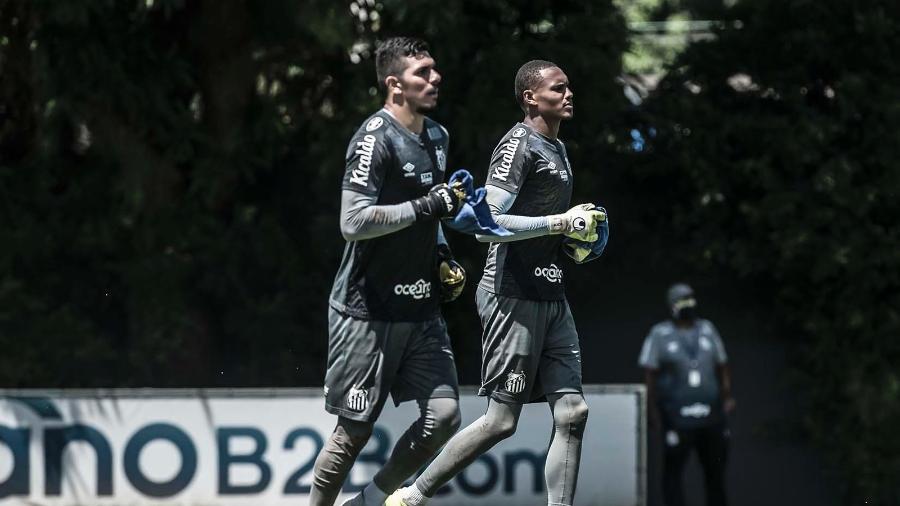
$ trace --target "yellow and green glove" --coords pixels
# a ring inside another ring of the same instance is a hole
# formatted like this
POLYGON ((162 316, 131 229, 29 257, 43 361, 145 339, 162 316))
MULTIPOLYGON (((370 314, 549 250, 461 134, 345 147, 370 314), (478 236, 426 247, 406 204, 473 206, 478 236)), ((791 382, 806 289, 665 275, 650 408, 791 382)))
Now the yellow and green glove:
POLYGON ((464 288, 466 279, 466 274, 464 269, 459 263, 455 261, 449 248, 446 244, 439 244, 437 249, 438 253, 438 271, 440 283, 440 302, 450 302, 458 298, 461 294, 464 288))

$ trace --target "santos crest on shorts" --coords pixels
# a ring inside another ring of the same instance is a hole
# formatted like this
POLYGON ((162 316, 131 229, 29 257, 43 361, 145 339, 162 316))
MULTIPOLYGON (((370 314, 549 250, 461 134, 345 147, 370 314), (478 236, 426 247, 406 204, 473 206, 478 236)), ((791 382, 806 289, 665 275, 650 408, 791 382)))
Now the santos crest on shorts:
MULTIPOLYGON (((439 314, 436 249, 437 221, 418 223, 396 232, 372 239, 348 242, 331 292, 330 305, 341 313, 358 318, 388 321, 424 321, 439 314)), ((449 137, 442 126, 426 117, 421 135, 416 135, 402 126, 386 111, 380 110, 367 119, 352 138, 347 151, 343 189, 377 197, 377 205, 397 204, 425 195, 432 186, 445 181, 446 159, 449 137)))

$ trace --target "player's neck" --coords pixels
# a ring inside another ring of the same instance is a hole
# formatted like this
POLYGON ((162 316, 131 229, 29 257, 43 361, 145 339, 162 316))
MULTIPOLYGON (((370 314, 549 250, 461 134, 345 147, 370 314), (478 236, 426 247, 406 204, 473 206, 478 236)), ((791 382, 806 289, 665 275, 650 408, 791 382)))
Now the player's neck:
POLYGON ((560 124, 560 120, 549 120, 539 115, 533 115, 527 114, 523 122, 527 125, 546 137, 553 139, 557 139, 560 124))
POLYGON ((411 108, 408 102, 402 105, 387 101, 384 106, 384 109, 405 128, 416 134, 422 133, 424 122, 424 115, 411 108))

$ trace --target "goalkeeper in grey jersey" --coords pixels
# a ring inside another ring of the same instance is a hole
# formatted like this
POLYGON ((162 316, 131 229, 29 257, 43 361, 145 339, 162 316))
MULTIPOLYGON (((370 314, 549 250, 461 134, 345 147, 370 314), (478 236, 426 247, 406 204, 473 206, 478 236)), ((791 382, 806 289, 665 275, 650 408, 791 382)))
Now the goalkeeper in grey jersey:
POLYGON ((438 303, 459 296, 465 272, 452 260, 437 219, 454 216, 462 206, 461 196, 444 184, 448 136, 443 127, 423 115, 436 105, 440 76, 424 42, 407 38, 391 38, 380 44, 375 56, 379 83, 386 93, 385 106, 365 120, 349 143, 342 189, 341 230, 347 242, 329 301, 329 347, 325 389, 325 410, 338 416, 336 427, 316 459, 309 505, 332 506, 355 460, 367 442, 389 393, 396 403, 416 400, 421 415, 398 440, 390 457, 363 492, 344 503, 355 506, 381 505, 387 495, 425 463, 455 431, 459 423, 457 374, 447 332, 438 303))
POLYGON ((606 215, 589 204, 569 208, 574 177, 563 143, 557 137, 560 123, 573 116, 573 94, 566 74, 552 62, 536 60, 527 63, 518 70, 515 82, 516 97, 525 114, 524 120, 511 128, 494 151, 486 183, 487 197, 497 223, 514 233, 509 237, 480 238, 491 242, 484 273, 477 291, 477 305, 483 328, 482 386, 478 394, 490 397, 486 414, 454 436, 413 485, 391 494, 386 506, 420 506, 426 503, 442 485, 494 445, 514 433, 523 404, 546 400, 553 414, 554 428, 545 468, 549 505, 572 505, 576 486, 582 439, 588 411, 582 392, 580 348, 574 321, 565 298, 562 272, 558 260, 564 236, 591 243, 597 239, 597 225, 606 215))

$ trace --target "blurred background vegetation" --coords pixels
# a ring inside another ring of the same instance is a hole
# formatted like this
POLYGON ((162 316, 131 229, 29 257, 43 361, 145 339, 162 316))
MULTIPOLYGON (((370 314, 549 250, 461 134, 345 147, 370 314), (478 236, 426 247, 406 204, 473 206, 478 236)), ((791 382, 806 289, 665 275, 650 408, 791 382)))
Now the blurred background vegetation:
MULTIPOLYGON (((721 290, 742 289, 759 301, 750 317, 770 321, 791 351, 792 384, 801 387, 802 432, 827 451, 848 504, 900 504, 900 243, 897 161, 900 157, 900 3, 886 0, 684 0, 598 1, 376 0, 333 1, 97 0, 79 2, 0 0, 0 387, 307 386, 322 384, 326 351, 325 308, 343 245, 336 223, 345 144, 362 119, 380 106, 372 68, 374 43, 387 35, 410 34, 428 39, 443 76, 441 105, 433 116, 451 131, 450 167, 469 167, 481 181, 495 140, 520 116, 512 95, 512 78, 520 63, 533 58, 552 59, 567 71, 577 94, 577 119, 563 128, 578 178, 577 199, 605 202, 615 230, 606 257, 586 268, 597 281, 569 283, 570 299, 606 297, 603 278, 630 269, 655 270, 662 277, 721 276, 721 290)), ((463 383, 476 383, 480 332, 471 303, 446 305, 463 383)), ((470 296, 483 264, 484 247, 451 233, 454 250, 470 273, 470 296)))

